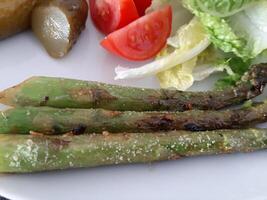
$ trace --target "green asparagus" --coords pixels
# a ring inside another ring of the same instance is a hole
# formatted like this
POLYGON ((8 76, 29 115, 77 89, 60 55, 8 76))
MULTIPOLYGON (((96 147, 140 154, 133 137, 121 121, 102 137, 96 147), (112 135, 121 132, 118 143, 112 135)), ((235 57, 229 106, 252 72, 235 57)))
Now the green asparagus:
POLYGON ((216 111, 199 111, 197 110, 181 112, 141 112, 127 111, 123 112, 115 111, 111 111, 100 109, 61 109, 46 107, 23 107, 10 109, 6 111, 1 112, 0 119, 0 134, 9 134, 13 133, 20 134, 27 134, 31 131, 41 132, 45 134, 62 134, 70 132, 76 135, 86 133, 102 133, 104 130, 112 133, 133 132, 151 132, 177 130, 182 130, 199 131, 221 129, 231 129, 247 127, 259 123, 267 121, 267 102, 254 106, 246 107, 234 110, 216 111))
POLYGON ((8 89, 0 93, 0 102, 12 106, 45 106, 61 108, 101 108, 110 110, 127 111, 182 111, 194 109, 207 110, 217 110, 235 104, 237 104, 261 94, 267 81, 267 64, 260 64, 252 67, 250 72, 245 75, 240 83, 236 87, 227 89, 223 91, 195 92, 184 92, 173 90, 162 90, 148 89, 124 87, 100 83, 60 78, 42 77, 34 77, 27 80, 19 85, 8 89))
POLYGON ((184 157, 239 152, 250 152, 267 148, 267 129, 248 129, 246 130, 220 130, 208 132, 195 133, 183 131, 179 131, 164 133, 124 134, 102 135, 60 136, 45 136, 23 135, 0 135, 0 173, 27 173, 61 169, 76 168, 133 163, 147 163, 164 160, 172 160, 184 157))

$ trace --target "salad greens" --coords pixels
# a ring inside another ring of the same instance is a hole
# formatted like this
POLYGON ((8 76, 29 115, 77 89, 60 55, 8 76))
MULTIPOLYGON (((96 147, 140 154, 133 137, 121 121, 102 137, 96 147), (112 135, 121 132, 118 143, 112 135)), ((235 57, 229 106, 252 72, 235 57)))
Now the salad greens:
MULTIPOLYGON (((195 81, 200 81, 206 78, 211 74, 218 71, 222 71, 226 70, 227 72, 232 73, 231 69, 226 65, 224 63, 224 58, 221 52, 217 51, 212 45, 207 48, 201 53, 186 62, 179 64, 172 68, 168 70, 163 71, 157 74, 160 84, 161 88, 166 88, 175 87, 176 89, 184 91, 191 87, 195 81)), ((202 25, 197 18, 194 18, 188 25, 181 27, 178 31, 176 35, 170 38, 171 42, 168 42, 169 46, 162 51, 159 57, 167 58, 170 53, 173 49, 170 47, 177 48, 179 45, 177 52, 182 51, 186 51, 192 49, 196 45, 201 44, 201 40, 205 40, 207 36, 205 31, 202 25)))
POLYGON ((267 50, 264 51, 258 56, 254 59, 252 60, 252 64, 265 63, 267 63, 267 50))
POLYGON ((243 10, 258 1, 259 0, 184 0, 184 3, 190 8, 194 8, 194 10, 209 14, 215 16, 222 17, 226 17, 231 16, 243 10))
POLYGON ((236 82, 240 80, 243 74, 248 71, 251 64, 251 61, 249 60, 245 62, 241 58, 235 57, 234 58, 230 58, 227 63, 227 64, 232 71, 232 73, 229 73, 222 78, 218 80, 215 86, 219 89, 224 89, 229 86, 234 86, 236 82))
POLYGON ((117 79, 138 78, 157 74, 161 87, 173 87, 182 90, 188 89, 195 81, 199 81, 207 78, 210 74, 223 71, 227 72, 225 76, 217 82, 216 87, 223 88, 235 84, 248 69, 251 64, 256 64, 267 60, 267 0, 154 0, 150 9, 156 9, 163 5, 169 4, 173 5, 174 14, 182 11, 186 13, 189 9, 195 17, 185 25, 183 25, 189 18, 188 14, 186 20, 181 15, 177 15, 175 20, 178 25, 174 26, 173 35, 168 39, 166 48, 161 52, 156 60, 139 68, 132 69, 122 68, 116 68, 117 79), (182 8, 181 4, 185 5, 182 8))
POLYGON ((267 31, 267 11, 267 1, 261 1, 257 3, 251 4, 251 6, 236 14, 227 18, 222 18, 205 13, 195 9, 194 5, 186 5, 191 9, 193 13, 199 17, 202 23, 205 27, 213 44, 214 44, 225 52, 232 52, 236 54, 236 56, 243 58, 244 60, 254 58, 267 48, 267 39, 266 35, 267 31))

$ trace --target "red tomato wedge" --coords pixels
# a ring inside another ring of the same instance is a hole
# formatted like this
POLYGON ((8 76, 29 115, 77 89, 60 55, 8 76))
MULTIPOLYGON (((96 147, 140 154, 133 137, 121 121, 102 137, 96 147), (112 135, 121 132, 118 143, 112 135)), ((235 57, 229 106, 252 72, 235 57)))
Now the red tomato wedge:
POLYGON ((147 8, 151 5, 152 1, 153 0, 134 0, 134 2, 138 11, 139 15, 142 16, 144 15, 147 8))
POLYGON ((91 17, 95 25, 99 30, 105 34, 108 34, 120 28, 125 26, 135 20, 139 17, 138 12, 135 5, 133 0, 89 0, 91 17))
POLYGON ((105 39, 101 41, 101 45, 105 47, 105 49, 109 51, 109 52, 113 52, 111 53, 118 55, 116 56, 121 56, 118 52, 116 48, 114 47, 113 43, 110 42, 112 41, 105 39))
POLYGON ((144 60, 152 58, 165 46, 167 38, 169 37, 171 32, 172 16, 172 11, 170 5, 142 17, 121 29, 114 32, 110 34, 103 40, 102 39, 101 45, 109 51, 113 53, 129 60, 144 60))

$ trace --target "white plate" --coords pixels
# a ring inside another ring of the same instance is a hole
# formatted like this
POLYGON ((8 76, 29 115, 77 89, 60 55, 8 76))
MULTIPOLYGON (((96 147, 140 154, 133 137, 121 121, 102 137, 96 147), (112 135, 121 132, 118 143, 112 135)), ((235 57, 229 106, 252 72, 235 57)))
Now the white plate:
MULTIPOLYGON (((133 165, 105 167, 57 172, 42 173, 29 175, 0 175, 0 194, 15 200, 101 200, 105 199, 140 200, 160 200, 164 199, 173 200, 181 199, 186 200, 200 199, 211 200, 226 200, 230 199, 237 200, 267 200, 266 184, 267 176, 267 151, 255 152, 257 153, 214 156, 183 159, 178 161, 173 161, 142 165, 133 165)), ((89 80, 94 80, 118 84, 149 87, 158 87, 156 81, 152 78, 141 80, 125 81, 117 82, 113 81, 115 65, 139 65, 121 60, 107 54, 98 44, 99 40, 103 37, 93 27, 89 20, 87 28, 70 54, 62 60, 55 60, 49 57, 31 33, 24 33, 4 41, 0 42, 0 90, 11 86, 33 75, 42 75, 68 77, 89 80)), ((208 85, 212 85, 214 81, 210 80, 197 86, 198 89, 206 89, 208 85)))

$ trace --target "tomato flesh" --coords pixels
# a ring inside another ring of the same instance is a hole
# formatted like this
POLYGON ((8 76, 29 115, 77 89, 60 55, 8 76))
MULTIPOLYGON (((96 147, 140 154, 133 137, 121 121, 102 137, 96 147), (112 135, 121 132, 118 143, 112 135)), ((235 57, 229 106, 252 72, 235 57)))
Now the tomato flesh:
POLYGON ((111 41, 107 39, 103 39, 101 42, 101 45, 105 47, 105 49, 109 51, 109 52, 113 52, 111 53, 118 55, 116 56, 120 56, 120 53, 119 55, 118 51, 113 44, 112 42, 111 44, 111 41))
POLYGON ((170 5, 142 17, 121 29, 114 32, 108 35, 100 44, 109 51, 113 53, 129 60, 144 60, 149 59, 153 57, 165 46, 167 38, 169 37, 171 32, 172 16, 172 11, 170 5), (105 45, 109 43, 109 46, 105 45))
POLYGON ((105 34, 108 34, 120 28, 125 26, 135 20, 139 17, 138 12, 134 3, 133 0, 89 0, 91 17, 95 25, 99 30, 105 34))
POLYGON ((152 1, 153 0, 134 0, 134 2, 138 11, 139 15, 142 16, 144 15, 147 8, 151 5, 152 1))

